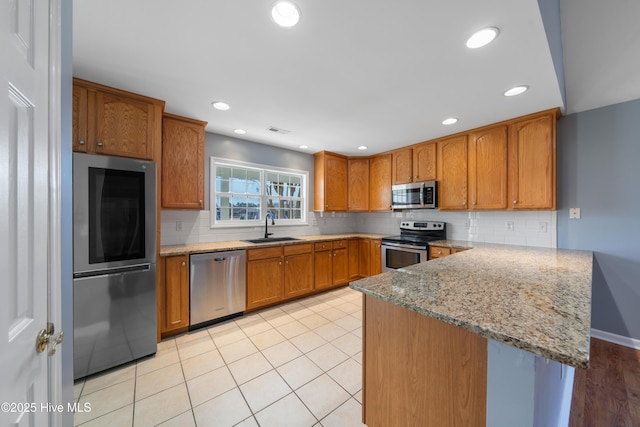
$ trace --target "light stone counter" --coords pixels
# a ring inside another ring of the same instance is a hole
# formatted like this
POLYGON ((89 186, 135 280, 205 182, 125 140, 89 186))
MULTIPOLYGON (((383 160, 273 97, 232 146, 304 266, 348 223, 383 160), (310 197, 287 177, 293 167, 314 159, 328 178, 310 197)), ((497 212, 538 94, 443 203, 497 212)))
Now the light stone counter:
POLYGON ((276 245, 283 245, 310 242, 336 240, 354 238, 380 239, 386 235, 366 233, 348 233, 346 234, 310 235, 300 236, 292 236, 299 240, 280 242, 268 242, 257 244, 251 243, 241 240, 237 240, 216 242, 196 243, 180 245, 171 245, 161 246, 160 251, 160 256, 165 256, 222 251, 253 248, 276 245))
POLYGON ((564 364, 580 368, 588 368, 589 356, 592 272, 592 252, 451 241, 438 241, 430 244, 440 246, 471 249, 453 255, 356 281, 350 284, 351 288, 416 312, 468 330, 480 335, 564 364))

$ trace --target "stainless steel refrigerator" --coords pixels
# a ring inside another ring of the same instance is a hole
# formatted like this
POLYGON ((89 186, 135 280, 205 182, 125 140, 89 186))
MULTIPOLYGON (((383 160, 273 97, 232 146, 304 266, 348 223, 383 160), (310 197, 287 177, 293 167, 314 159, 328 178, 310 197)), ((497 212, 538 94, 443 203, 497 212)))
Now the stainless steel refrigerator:
POLYGON ((156 168, 153 162, 118 157, 73 153, 74 289, 74 378, 80 378, 155 353, 157 349, 156 283, 156 168))

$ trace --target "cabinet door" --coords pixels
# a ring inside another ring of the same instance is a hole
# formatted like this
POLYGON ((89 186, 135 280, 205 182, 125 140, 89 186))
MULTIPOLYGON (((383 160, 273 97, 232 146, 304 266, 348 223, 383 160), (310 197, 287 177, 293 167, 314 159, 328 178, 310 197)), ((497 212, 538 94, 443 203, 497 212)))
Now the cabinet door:
POLYGON ((429 246, 429 259, 433 259, 440 258, 450 255, 452 253, 451 249, 443 247, 435 246, 429 246))
POLYGON ((413 167, 414 181, 424 181, 437 179, 436 170, 437 148, 437 144, 433 142, 428 143, 424 143, 413 148, 413 167))
POLYGON ((332 264, 333 254, 332 250, 327 250, 317 251, 317 249, 314 255, 315 285, 315 289, 322 289, 331 287, 333 278, 332 271, 332 264))
POLYGON ((349 265, 348 250, 345 246, 345 248, 333 249, 332 270, 332 284, 336 285, 348 283, 349 279, 349 265))
POLYGON ((371 246, 370 275, 376 275, 381 273, 381 241, 371 239, 371 246))
POLYGON ((438 142, 438 163, 439 185, 438 190, 439 196, 439 208, 442 210, 467 210, 467 167, 468 163, 467 154, 467 136, 463 135, 442 140, 438 142))
POLYGON ((526 120, 511 125, 509 131, 509 193, 511 197, 511 209, 556 209, 556 147, 555 118, 553 113, 542 117, 526 120))
POLYGON ((72 101, 72 137, 73 151, 83 152, 87 152, 88 140, 88 92, 86 88, 75 85, 73 86, 72 101))
POLYGON ((164 292, 163 298, 164 302, 162 325, 162 333, 189 326, 189 278, 188 255, 181 255, 179 256, 171 256, 165 257, 164 292))
POLYGON ((349 280, 354 280, 360 277, 359 262, 359 243, 360 239, 350 239, 348 243, 348 256, 349 260, 348 262, 349 276, 349 280))
POLYGON ((391 177, 392 161, 391 154, 386 155, 376 156, 370 158, 370 211, 391 211, 391 177))
POLYGON ((283 291, 283 274, 282 257, 274 258, 260 259, 247 262, 247 309, 255 308, 277 302, 282 299, 283 291))
POLYGON ((162 207, 178 209, 204 209, 204 146, 206 122, 202 122, 185 119, 176 116, 164 115, 163 120, 162 161, 162 207))
POLYGON ((348 190, 348 211, 367 211, 369 208, 369 159, 356 158, 358 159, 348 159, 348 177, 349 181, 348 190))
POLYGON ((156 116, 155 106, 145 102, 106 92, 96 91, 96 152, 100 154, 106 154, 147 159, 153 159, 153 140, 155 136, 156 116))
POLYGON ((470 209, 507 209, 507 126, 502 126, 485 130, 470 134, 469 140, 469 199, 471 204, 470 209))
POLYGON ((313 275, 313 254, 311 252, 300 254, 285 256, 284 277, 284 298, 291 297, 305 294, 309 292, 313 289, 314 276, 313 275))
POLYGON ((412 149, 405 149, 392 153, 392 164, 393 184, 398 184, 409 183, 413 181, 413 170, 412 149))
POLYGON ((371 276, 371 256, 372 252, 371 247, 371 239, 361 239, 359 242, 359 272, 361 276, 366 277, 371 276))
POLYGON ((326 184, 325 193, 326 209, 332 211, 347 211, 347 188, 348 184, 347 177, 347 160, 346 158, 329 155, 326 159, 325 180, 326 184))

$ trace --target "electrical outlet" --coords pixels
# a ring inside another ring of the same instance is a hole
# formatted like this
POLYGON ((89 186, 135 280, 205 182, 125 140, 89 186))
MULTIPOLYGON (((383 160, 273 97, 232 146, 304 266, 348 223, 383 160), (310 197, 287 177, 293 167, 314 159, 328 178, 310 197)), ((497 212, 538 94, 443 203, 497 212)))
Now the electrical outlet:
POLYGON ((545 233, 547 232, 547 227, 548 225, 546 221, 540 221, 537 228, 538 230, 538 232, 545 233))
POLYGON ((514 222, 512 221, 506 221, 505 223, 505 227, 507 231, 514 231, 514 222))
POLYGON ((183 230, 183 221, 176 221, 176 225, 175 227, 178 232, 183 230))
POLYGON ((569 218, 572 219, 580 219, 581 217, 581 215, 580 208, 570 208, 569 214, 569 218))

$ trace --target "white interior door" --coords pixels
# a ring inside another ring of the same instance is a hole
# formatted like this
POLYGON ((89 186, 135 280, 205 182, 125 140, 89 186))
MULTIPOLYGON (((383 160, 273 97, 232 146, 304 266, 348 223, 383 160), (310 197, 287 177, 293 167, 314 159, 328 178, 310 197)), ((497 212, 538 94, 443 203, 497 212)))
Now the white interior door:
POLYGON ((5 100, 0 103, 0 237, 0 279, 2 294, 0 301, 0 358, 0 387, 2 408, 0 418, 2 426, 44 426, 49 424, 49 414, 40 404, 49 402, 47 351, 36 353, 36 335, 47 326, 50 261, 49 251, 51 210, 50 193, 57 190, 51 185, 49 119, 49 49, 49 2, 40 0, 2 0, 0 4, 0 25, 2 41, 0 49, 0 78, 6 91, 5 100))

